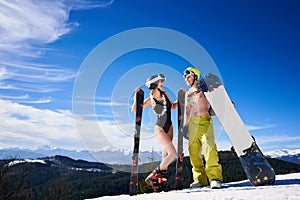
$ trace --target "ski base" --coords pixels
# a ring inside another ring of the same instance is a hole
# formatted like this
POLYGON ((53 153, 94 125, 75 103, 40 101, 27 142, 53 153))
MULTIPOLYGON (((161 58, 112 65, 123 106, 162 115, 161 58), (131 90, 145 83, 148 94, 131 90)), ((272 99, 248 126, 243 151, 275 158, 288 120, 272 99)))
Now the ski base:
POLYGON ((134 155, 132 158, 132 168, 130 182, 129 194, 130 196, 138 194, 139 190, 138 181, 138 165, 137 161, 138 159, 138 155, 134 155))
POLYGON ((183 151, 183 130, 184 116, 185 98, 185 91, 181 89, 178 92, 178 142, 177 153, 176 172, 176 176, 175 178, 176 184, 175 188, 178 189, 176 190, 183 189, 183 175, 182 173, 184 156, 183 151))
POLYGON ((176 169, 176 176, 175 178, 176 184, 175 188, 178 190, 183 189, 183 178, 182 174, 183 166, 182 166, 184 158, 184 154, 183 154, 177 158, 176 169))
POLYGON ((132 160, 132 165, 130 181, 129 195, 132 196, 132 195, 136 195, 139 193, 138 176, 138 167, 139 151, 140 135, 142 116, 143 108, 144 96, 144 92, 142 89, 138 88, 136 91, 136 119, 135 123, 134 142, 134 146, 132 160))

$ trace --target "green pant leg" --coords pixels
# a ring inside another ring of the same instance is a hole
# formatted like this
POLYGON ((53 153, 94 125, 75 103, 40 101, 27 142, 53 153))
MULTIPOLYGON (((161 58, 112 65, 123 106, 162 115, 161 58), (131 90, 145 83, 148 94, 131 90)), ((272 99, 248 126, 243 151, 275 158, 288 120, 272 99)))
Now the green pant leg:
POLYGON ((202 144, 201 139, 202 135, 201 132, 202 127, 200 125, 199 127, 200 119, 201 118, 191 118, 189 124, 189 151, 191 164, 193 168, 192 169, 193 176, 194 182, 198 182, 203 186, 207 186, 208 184, 205 169, 202 158, 202 144))
POLYGON ((217 148, 214 137, 213 123, 211 119, 210 119, 208 124, 207 133, 203 136, 204 156, 206 163, 205 168, 207 176, 210 182, 213 180, 218 180, 222 182, 223 180, 222 171, 222 167, 219 163, 219 158, 217 148))

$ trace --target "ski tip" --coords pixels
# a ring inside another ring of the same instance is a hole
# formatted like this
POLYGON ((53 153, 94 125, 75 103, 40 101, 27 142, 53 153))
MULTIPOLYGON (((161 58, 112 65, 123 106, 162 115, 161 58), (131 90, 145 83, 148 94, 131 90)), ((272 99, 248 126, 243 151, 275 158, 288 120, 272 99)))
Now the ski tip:
POLYGON ((137 89, 136 87, 136 92, 138 92, 142 89, 139 87, 137 89))

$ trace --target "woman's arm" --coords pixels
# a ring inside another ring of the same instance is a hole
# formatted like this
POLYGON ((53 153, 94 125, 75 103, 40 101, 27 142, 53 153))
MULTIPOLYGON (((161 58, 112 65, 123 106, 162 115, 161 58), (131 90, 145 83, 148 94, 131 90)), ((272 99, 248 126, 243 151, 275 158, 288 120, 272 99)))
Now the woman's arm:
MULTIPOLYGON (((131 112, 134 113, 136 112, 136 96, 134 96, 134 100, 133 104, 131 108, 131 112)), ((150 106, 150 97, 148 97, 145 101, 144 99, 143 108, 147 106, 150 106)))

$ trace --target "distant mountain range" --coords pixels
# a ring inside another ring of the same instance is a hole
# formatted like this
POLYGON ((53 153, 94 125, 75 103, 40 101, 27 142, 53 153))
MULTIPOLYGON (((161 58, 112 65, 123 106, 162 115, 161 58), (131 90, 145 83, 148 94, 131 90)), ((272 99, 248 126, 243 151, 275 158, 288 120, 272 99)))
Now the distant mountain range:
POLYGON ((295 150, 291 150, 283 149, 284 150, 279 150, 267 152, 266 151, 265 156, 273 158, 275 158, 289 162, 291 162, 295 163, 300 164, 300 149, 295 150))
MULTIPOLYGON (((80 159, 92 162, 99 162, 111 164, 131 164, 132 151, 128 150, 113 149, 108 147, 104 148, 101 150, 90 153, 90 152, 86 150, 80 151, 63 149, 46 146, 35 150, 16 148, 6 148, 0 149, 0 159, 14 158, 23 159, 35 159, 44 157, 48 157, 58 155, 66 156, 76 160, 80 159)), ((300 149, 296 150, 288 150, 284 149, 263 153, 268 157, 275 158, 286 161, 295 163, 300 164, 300 149)), ((145 163, 153 161, 159 161, 161 158, 161 152, 152 151, 141 151, 139 157, 140 155, 140 164, 145 163)))
MULTIPOLYGON (((132 161, 131 156, 132 158, 132 151, 126 150, 114 149, 106 147, 101 150, 90 153, 89 151, 85 150, 82 151, 70 150, 46 146, 33 150, 28 149, 14 148, 4 148, 0 149, 0 159, 8 159, 12 158, 21 159, 35 159, 45 157, 49 157, 59 155, 66 156, 78 160, 78 159, 93 162, 99 162, 111 164, 130 164, 132 161)), ((161 152, 141 151, 139 155, 139 163, 144 163, 154 161, 159 161, 161 158, 161 152)))

